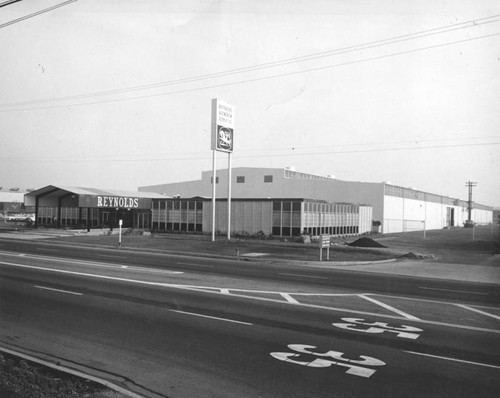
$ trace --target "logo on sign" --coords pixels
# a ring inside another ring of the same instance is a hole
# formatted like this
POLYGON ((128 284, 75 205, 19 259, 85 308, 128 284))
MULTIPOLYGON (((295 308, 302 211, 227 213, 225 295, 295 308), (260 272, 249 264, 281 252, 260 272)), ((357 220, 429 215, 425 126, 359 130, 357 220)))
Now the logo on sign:
POLYGON ((220 149, 228 151, 232 151, 233 147, 233 129, 221 126, 218 126, 217 141, 217 145, 218 149, 220 149))

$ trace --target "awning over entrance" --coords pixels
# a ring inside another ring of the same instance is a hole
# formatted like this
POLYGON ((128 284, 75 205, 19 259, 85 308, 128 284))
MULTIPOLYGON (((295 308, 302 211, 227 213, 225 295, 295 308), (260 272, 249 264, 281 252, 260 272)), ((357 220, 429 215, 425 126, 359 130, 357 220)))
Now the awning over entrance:
POLYGON ((112 228, 118 224, 118 220, 122 219, 124 227, 134 227, 149 228, 151 215, 152 199, 165 199, 165 196, 157 193, 130 191, 106 190, 94 188, 68 187, 50 185, 26 194, 24 198, 25 206, 33 206, 35 210, 35 226, 48 225, 55 227, 67 226, 92 228, 105 226, 112 228))

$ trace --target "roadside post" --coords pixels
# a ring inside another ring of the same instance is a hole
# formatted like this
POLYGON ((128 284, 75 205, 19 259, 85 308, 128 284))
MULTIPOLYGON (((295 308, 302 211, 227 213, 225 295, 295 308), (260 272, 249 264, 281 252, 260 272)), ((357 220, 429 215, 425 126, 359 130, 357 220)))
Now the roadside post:
POLYGON ((323 248, 326 248, 327 250, 327 260, 329 260, 329 255, 330 245, 331 235, 323 234, 321 234, 320 237, 319 241, 320 255, 320 262, 324 260, 322 260, 323 252, 323 248))
POLYGON ((122 233, 122 227, 123 221, 121 218, 119 221, 119 247, 123 246, 122 245, 121 239, 122 233))

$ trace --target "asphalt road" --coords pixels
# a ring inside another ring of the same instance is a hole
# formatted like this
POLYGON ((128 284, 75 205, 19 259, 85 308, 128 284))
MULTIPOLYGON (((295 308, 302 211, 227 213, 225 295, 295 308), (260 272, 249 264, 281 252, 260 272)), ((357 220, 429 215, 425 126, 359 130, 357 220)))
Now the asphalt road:
POLYGON ((349 273, 322 269, 306 269, 286 264, 272 264, 179 256, 151 255, 113 250, 93 250, 28 242, 0 242, 0 344, 75 368, 111 380, 145 396, 190 397, 423 397, 497 397, 500 385, 500 310, 498 300, 498 286, 349 273))

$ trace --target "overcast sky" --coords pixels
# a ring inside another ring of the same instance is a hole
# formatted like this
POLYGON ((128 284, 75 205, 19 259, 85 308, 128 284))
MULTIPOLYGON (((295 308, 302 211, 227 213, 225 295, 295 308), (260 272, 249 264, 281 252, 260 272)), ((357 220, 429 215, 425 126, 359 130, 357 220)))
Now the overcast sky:
MULTIPOLYGON (((59 0, 26 0, 0 8, 0 187, 38 188, 49 184, 131 190, 140 186, 199 179, 202 171, 212 169, 210 134, 211 98, 217 98, 235 106, 235 138, 232 166, 295 167, 297 171, 321 175, 334 175, 337 179, 373 182, 388 181, 394 184, 458 198, 467 199, 466 181, 475 181, 474 201, 500 207, 500 2, 496 0, 357 0, 263 0, 131 1, 82 0, 70 3, 59 0), (69 4, 29 18, 24 17, 61 3, 69 4)), ((217 153, 217 168, 227 167, 227 154, 217 153)))

